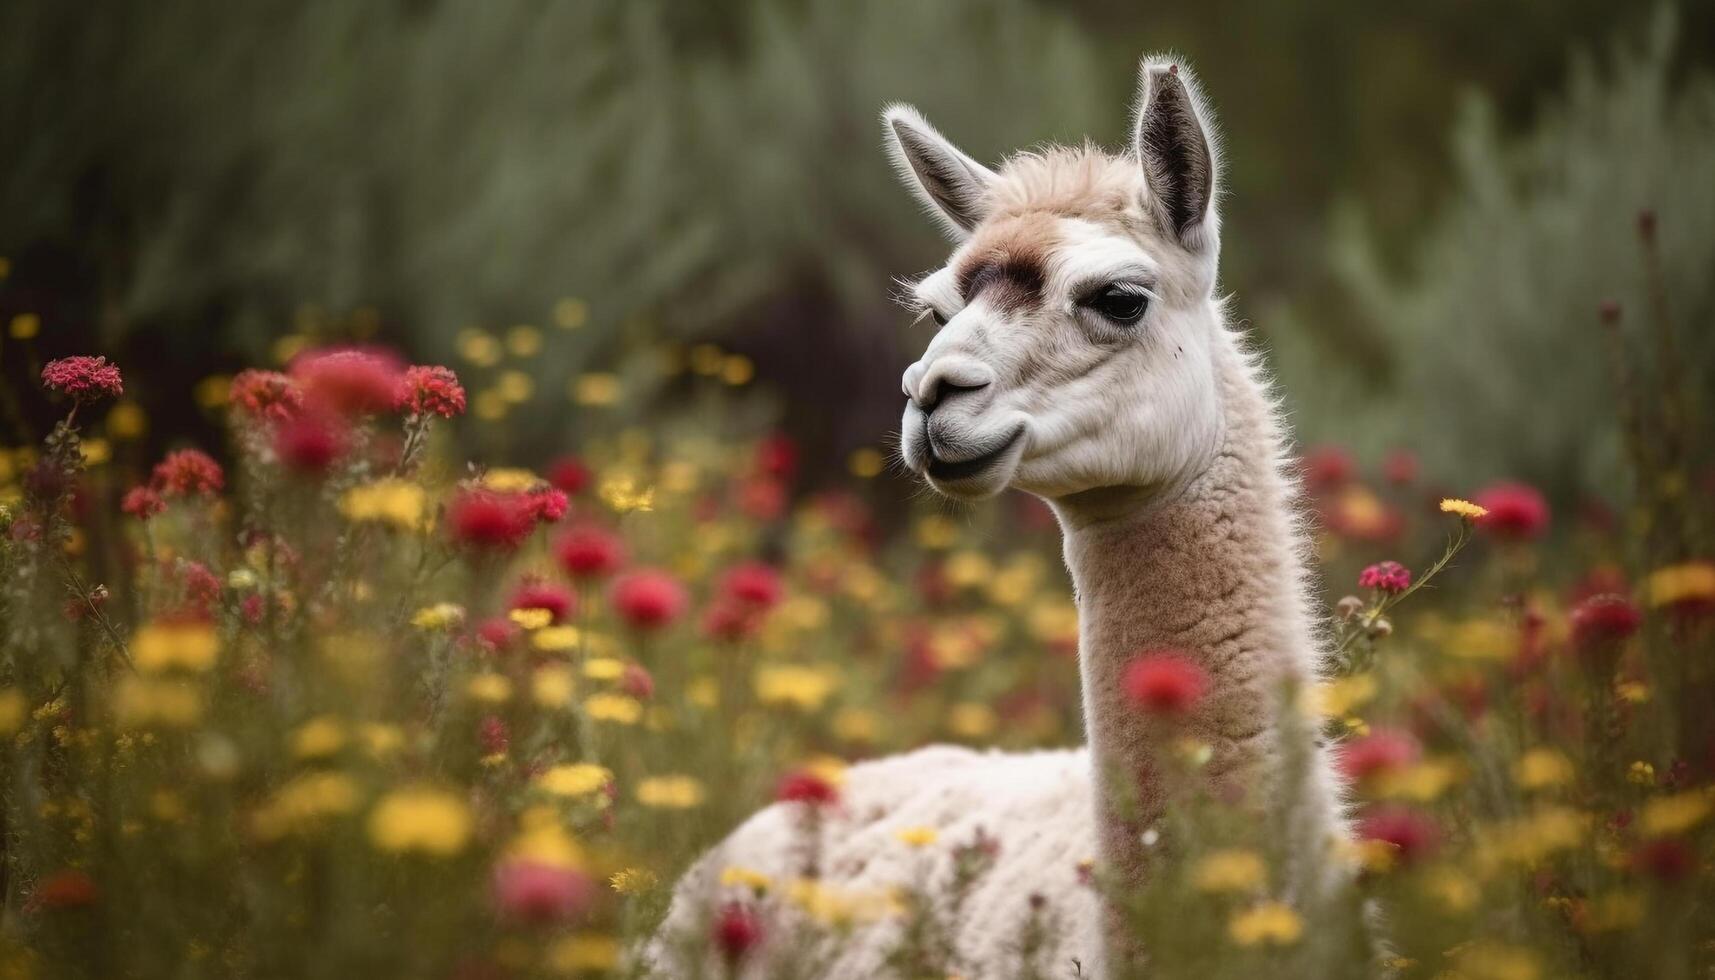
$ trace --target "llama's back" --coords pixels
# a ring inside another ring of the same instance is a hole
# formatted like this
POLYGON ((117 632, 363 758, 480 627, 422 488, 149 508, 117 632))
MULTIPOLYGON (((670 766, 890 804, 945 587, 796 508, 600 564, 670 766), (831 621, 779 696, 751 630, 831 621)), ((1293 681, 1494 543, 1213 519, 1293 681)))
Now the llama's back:
POLYGON ((752 895, 744 884, 720 880, 729 867, 762 874, 774 883, 760 908, 771 934, 755 954, 757 967, 807 954, 805 974, 836 979, 887 976, 886 957, 900 942, 901 919, 888 897, 902 887, 927 892, 937 904, 946 902, 954 872, 953 850, 986 837, 997 845, 990 868, 973 883, 952 923, 966 976, 1003 977, 1024 973, 1021 948, 1033 899, 1041 902, 1042 945, 1033 958, 1040 975, 1051 977, 1100 976, 1096 892, 1081 880, 1079 864, 1095 856, 1088 755, 1083 749, 1011 754, 938 746, 853 766, 847 773, 839 808, 822 819, 819 884, 812 894, 790 884, 803 876, 809 849, 796 804, 774 804, 753 816, 703 858, 679 882, 662 932, 646 953, 661 976, 694 976, 703 973, 678 959, 674 937, 694 937, 702 949, 712 915, 725 901, 752 895), (900 831, 932 827, 938 838, 933 845, 913 847, 900 839, 900 831), (805 905, 843 925, 806 924, 805 905), (810 938, 807 949, 794 941, 799 935, 810 938))

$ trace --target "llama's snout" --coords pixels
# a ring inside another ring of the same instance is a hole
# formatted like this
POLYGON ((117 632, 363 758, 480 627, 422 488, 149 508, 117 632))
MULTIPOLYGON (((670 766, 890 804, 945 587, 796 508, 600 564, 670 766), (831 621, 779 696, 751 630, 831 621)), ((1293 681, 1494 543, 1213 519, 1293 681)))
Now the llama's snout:
POLYGON ((992 388, 995 377, 993 370, 978 360, 962 355, 945 355, 931 359, 926 358, 911 365, 904 374, 902 381, 903 394, 923 413, 930 414, 941 404, 956 398, 964 400, 977 396, 986 397, 992 388))

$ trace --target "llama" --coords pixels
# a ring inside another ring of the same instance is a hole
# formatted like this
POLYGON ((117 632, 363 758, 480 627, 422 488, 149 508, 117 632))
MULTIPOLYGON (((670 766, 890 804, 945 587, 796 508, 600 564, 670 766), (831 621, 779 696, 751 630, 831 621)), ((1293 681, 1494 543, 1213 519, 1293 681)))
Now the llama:
MULTIPOLYGON (((1287 438, 1261 369, 1215 296, 1219 249, 1218 156, 1209 113, 1189 72, 1165 57, 1145 59, 1130 151, 1054 147, 1018 154, 993 171, 955 148, 910 107, 894 106, 884 114, 890 149, 903 179, 958 243, 947 265, 914 285, 915 302, 940 325, 924 355, 903 373, 902 460, 943 496, 974 501, 1016 486, 1047 501, 1057 516, 1077 597, 1086 749, 1007 754, 938 746, 849 769, 841 808, 821 825, 819 879, 831 888, 876 892, 907 882, 933 861, 932 882, 952 876, 947 851, 913 852, 894 838, 903 827, 931 826, 945 845, 967 841, 982 831, 999 844, 993 868, 973 885, 956 925, 958 950, 975 976, 1007 976, 1017 964, 1019 931, 1033 896, 1054 911, 1046 963, 1055 977, 1118 975, 1136 950, 1079 871, 1088 859, 1118 882, 1139 881, 1146 871, 1147 829, 1171 802, 1154 779, 1168 737, 1124 696, 1122 674, 1141 651, 1173 647, 1198 661, 1212 682, 1184 725, 1213 750, 1204 771, 1217 791, 1262 787, 1290 753, 1311 759, 1306 784, 1292 787, 1313 838, 1333 841, 1345 832, 1330 756, 1306 726, 1277 726, 1283 686, 1316 680, 1322 654, 1310 602, 1305 543, 1292 512, 1294 488, 1283 467, 1287 438)), ((661 936, 705 927, 729 865, 792 879, 797 821, 790 804, 776 804, 753 816, 682 878, 661 936)), ((900 926, 885 917, 825 943, 827 977, 877 977, 900 926)), ((652 953, 674 973, 663 939, 652 953)))

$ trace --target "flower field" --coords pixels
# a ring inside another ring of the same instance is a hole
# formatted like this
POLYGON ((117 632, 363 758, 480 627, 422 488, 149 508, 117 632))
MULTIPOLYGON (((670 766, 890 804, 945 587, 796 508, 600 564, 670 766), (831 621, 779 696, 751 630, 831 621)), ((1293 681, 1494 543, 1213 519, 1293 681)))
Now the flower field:
MULTIPOLYGON (((536 462, 461 458, 451 433, 465 411, 504 408, 503 389, 466 392, 453 369, 407 364, 379 347, 323 347, 198 387, 227 423, 228 442, 141 459, 134 448, 146 421, 125 393, 129 369, 92 356, 49 361, 26 400, 52 400, 62 419, 42 441, 0 453, 0 756, 4 756, 2 977, 529 977, 647 975, 626 953, 653 930, 686 863, 761 805, 781 799, 813 834, 851 762, 938 741, 1017 749, 1079 742, 1075 612, 1047 508, 1020 497, 968 514, 923 503, 903 520, 877 507, 878 453, 859 453, 846 489, 799 492, 801 447, 761 433, 741 446, 691 422, 649 430, 612 425, 562 459, 536 462)), ((1670 425, 1632 404, 1640 505, 1562 513, 1524 484, 1464 487, 1422 474, 1409 452, 1363 461, 1328 446, 1306 452, 1302 478, 1317 519, 1334 671, 1290 716, 1324 728, 1353 787, 1353 883, 1341 902, 1303 908, 1287 885, 1295 840, 1290 801, 1258 820, 1217 799, 1188 797, 1167 829, 1176 851, 1141 894, 1120 896, 1161 976, 1694 977, 1715 971, 1715 666, 1715 566, 1707 558, 1708 491, 1693 492, 1670 425)), ((699 935, 713 975, 741 976, 762 945, 803 950, 779 975, 817 976, 812 937, 894 917, 900 977, 969 976, 948 936, 961 885, 984 873, 993 841, 940 839, 928 828, 898 837, 926 871, 885 893, 854 894, 732 867, 699 935)), ((1197 666, 1164 654, 1141 659, 1126 679, 1136 710, 1171 717, 1204 693, 1197 666)), ((1055 913, 1022 895, 1017 977, 1074 976, 1032 952, 1055 913)), ((744 364, 708 352, 668 362, 719 397, 749 379, 744 364)), ((600 416, 617 380, 599 374, 572 385, 578 411, 600 416)), ((1191 774, 1207 757, 1186 742, 1172 764, 1191 774)))

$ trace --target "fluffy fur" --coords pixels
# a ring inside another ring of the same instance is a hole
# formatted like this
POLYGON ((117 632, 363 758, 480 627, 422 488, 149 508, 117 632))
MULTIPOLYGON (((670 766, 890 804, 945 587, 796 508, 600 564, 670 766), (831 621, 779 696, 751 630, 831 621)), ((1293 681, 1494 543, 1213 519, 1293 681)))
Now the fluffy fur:
MULTIPOLYGON (((1096 892, 1079 882, 1078 862, 1091 858, 1123 881, 1148 872, 1140 832, 1172 802, 1152 776, 1170 733, 1127 704, 1120 677, 1140 651, 1171 646, 1196 658, 1212 676, 1212 690, 1182 725, 1214 750, 1206 771, 1216 788, 1257 806, 1267 806, 1285 753, 1310 757, 1309 785, 1293 787, 1304 839, 1331 841, 1344 832, 1333 768, 1307 729, 1276 726, 1282 685, 1316 679, 1322 654, 1309 606, 1305 541, 1293 515, 1294 486, 1285 474, 1286 436, 1258 361, 1228 324, 1214 290, 1219 263, 1218 156, 1207 109, 1188 71, 1158 59, 1144 63, 1136 136, 1128 154, 1056 147, 1012 158, 996 172, 973 163, 913 113, 891 109, 887 121, 903 176, 934 209, 955 197, 959 213, 941 215, 962 240, 945 267, 916 285, 916 300, 946 321, 920 360, 905 371, 902 456, 948 497, 976 500, 1016 486, 1047 499, 1059 517, 1079 602, 1081 670, 1088 750, 1008 756, 937 747, 852 768, 842 813, 822 826, 821 882, 833 891, 882 891, 928 873, 931 886, 951 875, 948 848, 971 841, 979 827, 998 842, 997 866, 976 883, 960 920, 959 950, 974 976, 1003 976, 1016 971, 1018 932, 1031 894, 1041 895, 1059 924, 1039 962, 1049 976, 1104 976, 1107 961, 1131 955, 1130 937, 1109 931, 1096 892), (1090 292, 1117 282, 1148 293, 1149 310, 1135 325, 1115 323, 1089 306, 1090 292), (941 843, 929 852, 911 851, 893 833, 918 824, 940 829, 941 843), (956 177, 956 187, 925 187, 924 174, 956 177), (1138 800, 1142 810, 1126 820, 1121 800, 1138 800)), ((708 912, 722 899, 721 869, 737 865, 788 878, 798 874, 791 810, 777 805, 760 812, 697 864, 680 884, 662 938, 706 927, 708 912)), ((883 916, 821 946, 829 978, 873 977, 897 937, 897 919, 883 916)), ((1332 861, 1313 851, 1294 881, 1333 880, 1332 861)), ((661 939, 650 954, 673 971, 670 937, 661 939)))

